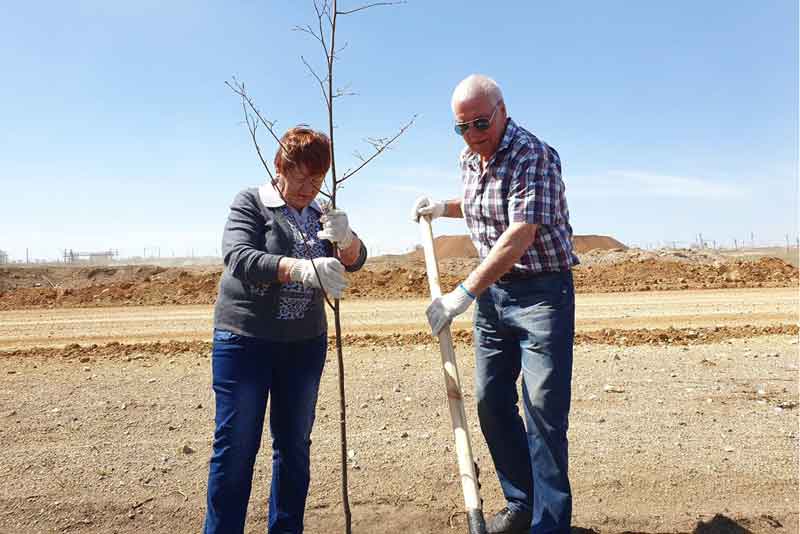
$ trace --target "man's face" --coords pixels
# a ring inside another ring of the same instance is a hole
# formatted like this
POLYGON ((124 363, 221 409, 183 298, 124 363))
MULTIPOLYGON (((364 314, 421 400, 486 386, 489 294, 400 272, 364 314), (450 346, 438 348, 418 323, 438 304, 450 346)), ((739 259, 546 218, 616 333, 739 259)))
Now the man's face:
POLYGON ((505 130, 505 125, 507 116, 504 102, 497 103, 485 96, 480 96, 471 99, 458 101, 454 107, 454 118, 456 123, 469 123, 467 130, 462 134, 465 142, 472 151, 480 155, 483 159, 487 160, 496 152, 505 130), (491 119, 487 130, 481 130, 475 126, 474 121, 478 119, 491 119))

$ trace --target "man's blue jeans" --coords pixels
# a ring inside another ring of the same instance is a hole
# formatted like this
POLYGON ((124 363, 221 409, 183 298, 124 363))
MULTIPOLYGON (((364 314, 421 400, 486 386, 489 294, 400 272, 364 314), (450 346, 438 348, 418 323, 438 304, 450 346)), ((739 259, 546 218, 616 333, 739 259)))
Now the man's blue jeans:
POLYGON ((273 534, 298 534, 303 532, 303 518, 310 477, 309 454, 319 386, 327 349, 326 335, 308 340, 283 343, 242 336, 225 331, 215 330, 212 353, 213 385, 216 401, 215 430, 213 448, 209 469, 206 519, 204 533, 209 534, 238 534, 243 532, 251 489, 254 464, 261 440, 267 402, 271 395, 269 420, 273 447, 272 480, 269 507, 268 533, 273 534))
POLYGON ((532 514, 532 533, 570 532, 572 501, 568 473, 567 432, 571 393, 574 329, 574 289, 571 271, 544 274, 531 278, 493 284, 478 298, 475 311, 476 397, 479 418, 509 509, 532 514), (522 372, 522 396, 525 418, 524 426, 517 405, 519 398, 516 381, 522 372))

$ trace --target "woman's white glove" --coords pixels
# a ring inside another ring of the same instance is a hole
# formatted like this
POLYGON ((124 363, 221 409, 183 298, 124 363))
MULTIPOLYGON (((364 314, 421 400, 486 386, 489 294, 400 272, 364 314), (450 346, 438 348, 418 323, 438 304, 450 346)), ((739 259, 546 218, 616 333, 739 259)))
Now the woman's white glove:
POLYGON ((311 260, 305 259, 297 259, 290 270, 289 276, 292 281, 299 282, 307 287, 320 288, 320 280, 324 290, 335 298, 339 298, 344 290, 347 286, 347 280, 344 275, 345 269, 338 259, 326 257, 322 257, 311 260), (314 268, 316 265, 316 273, 314 268))
POLYGON ((345 212, 341 210, 332 210, 321 216, 320 220, 323 224, 323 229, 317 233, 318 238, 337 243, 341 249, 347 249, 354 239, 354 235, 349 226, 348 218, 345 212))
POLYGON ((415 222, 419 222, 419 218, 425 216, 430 217, 431 220, 443 216, 445 212, 446 208, 445 202, 439 201, 433 201, 428 197, 421 197, 416 200, 412 210, 412 220, 415 222))
POLYGON ((460 285, 450 292, 433 300, 427 309, 426 313, 430 327, 434 336, 438 336, 441 330, 456 317, 467 310, 475 298, 461 283, 460 285))

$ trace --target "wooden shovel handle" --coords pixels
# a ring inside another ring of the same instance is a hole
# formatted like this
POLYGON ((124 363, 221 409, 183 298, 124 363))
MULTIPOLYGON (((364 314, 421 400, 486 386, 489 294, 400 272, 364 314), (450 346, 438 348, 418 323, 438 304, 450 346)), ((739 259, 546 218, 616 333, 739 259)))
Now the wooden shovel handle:
MULTIPOLYGON (((473 458, 460 381, 453 344, 450 325, 446 325, 438 335, 446 388, 448 403, 455 440, 458 465, 471 534, 479 534, 485 532, 476 472, 473 458)), ((426 217, 419 218, 428 281, 432 300, 441 296, 438 267, 434 248, 431 221, 426 217)))

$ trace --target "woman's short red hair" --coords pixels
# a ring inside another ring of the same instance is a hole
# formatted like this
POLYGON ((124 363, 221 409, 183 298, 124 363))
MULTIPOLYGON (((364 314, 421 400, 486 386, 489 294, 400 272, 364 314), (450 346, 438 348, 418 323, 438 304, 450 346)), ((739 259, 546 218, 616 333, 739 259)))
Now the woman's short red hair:
POLYGON ((326 134, 314 130, 304 125, 299 125, 288 130, 281 138, 281 144, 276 153, 274 160, 274 164, 278 173, 290 172, 302 165, 310 175, 317 176, 326 174, 331 165, 330 140, 326 134))

